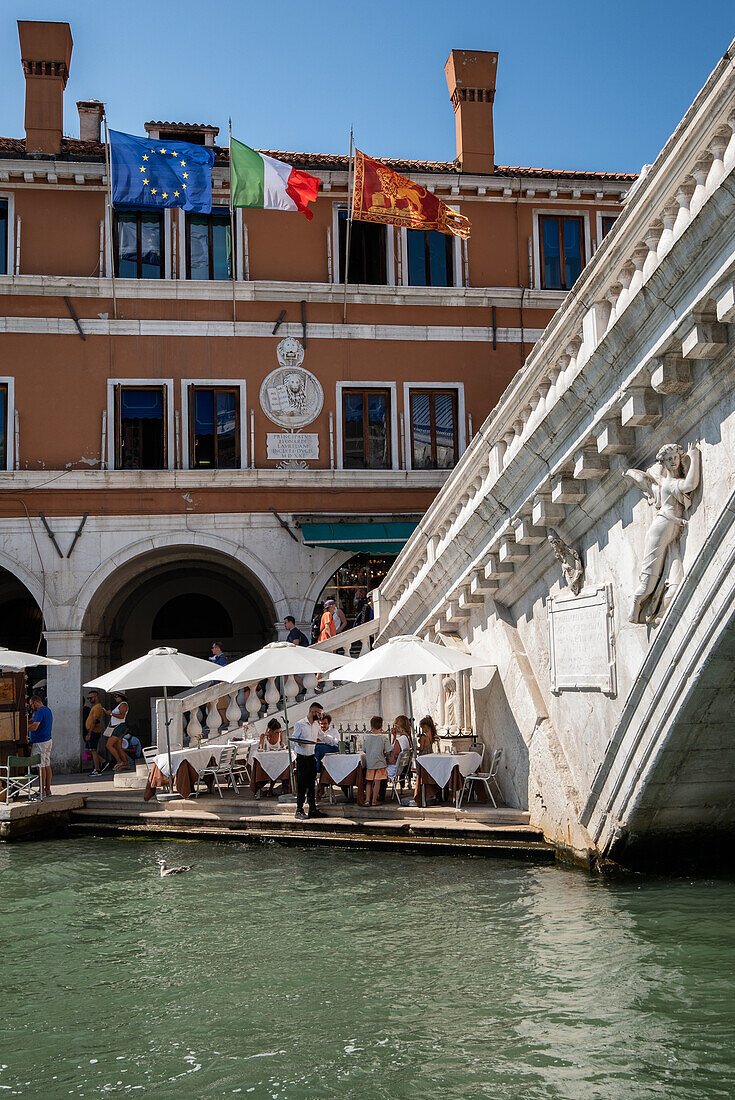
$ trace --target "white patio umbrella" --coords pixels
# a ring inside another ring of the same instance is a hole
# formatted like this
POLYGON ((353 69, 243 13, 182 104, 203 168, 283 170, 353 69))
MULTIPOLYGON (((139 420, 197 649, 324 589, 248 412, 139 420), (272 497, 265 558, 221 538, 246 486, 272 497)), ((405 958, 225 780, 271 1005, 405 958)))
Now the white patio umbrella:
POLYGON ((452 673, 470 668, 487 666, 490 662, 482 658, 437 644, 412 635, 401 635, 392 638, 369 652, 333 671, 328 679, 359 683, 375 679, 403 676, 416 676, 452 673))
MULTIPOLYGON (((171 788, 173 785, 173 775, 169 731, 168 698, 167 691, 169 687, 191 687, 205 679, 214 680, 219 678, 215 672, 219 667, 207 661, 180 652, 174 648, 158 647, 144 655, 85 684, 86 688, 95 688, 108 692, 118 692, 140 688, 163 688, 166 741, 171 788)), ((171 798, 177 797, 172 788, 166 797, 171 798)))
MULTIPOLYGON (((206 676, 202 676, 199 682, 214 679, 232 683, 246 683, 268 678, 327 673, 339 666, 344 667, 353 663, 352 659, 338 654, 298 645, 284 641, 278 641, 270 644, 226 666, 218 666, 206 676)), ((284 690, 283 705, 291 780, 293 786, 293 765, 289 727, 287 698, 284 690)))
MULTIPOLYGON (((395 677, 403 677, 453 673, 475 667, 486 667, 491 663, 482 658, 410 635, 398 635, 365 654, 332 672, 328 679, 358 683, 395 677)), ((409 709, 413 720, 411 695, 409 690, 409 709)))
POLYGON ((37 666, 63 666, 68 664, 67 660, 54 659, 7 648, 0 646, 0 669, 11 671, 19 671, 37 666))

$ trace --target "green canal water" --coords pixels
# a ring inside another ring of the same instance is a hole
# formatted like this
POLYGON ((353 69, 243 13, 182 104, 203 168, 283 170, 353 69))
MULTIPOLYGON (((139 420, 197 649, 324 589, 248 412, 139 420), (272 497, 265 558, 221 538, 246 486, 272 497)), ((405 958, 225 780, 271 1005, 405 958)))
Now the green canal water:
POLYGON ((734 884, 720 881, 658 880, 636 876, 610 882, 563 870, 487 860, 370 853, 90 837, 0 846, 2 1028, 0 1094, 42 1098, 129 1095, 185 1098, 247 1096, 285 1100, 328 1098, 563 1100, 705 1100, 735 1095, 734 884), (193 864, 193 873, 161 880, 154 860, 193 864))

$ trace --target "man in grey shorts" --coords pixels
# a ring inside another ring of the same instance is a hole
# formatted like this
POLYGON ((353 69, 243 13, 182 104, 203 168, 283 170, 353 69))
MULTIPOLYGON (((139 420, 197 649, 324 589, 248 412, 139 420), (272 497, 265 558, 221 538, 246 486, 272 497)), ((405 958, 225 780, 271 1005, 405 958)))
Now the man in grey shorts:
POLYGON ((33 694, 29 700, 32 711, 32 719, 28 727, 32 755, 40 755, 41 759, 40 773, 42 790, 44 795, 51 795, 51 773, 52 724, 53 720, 52 713, 48 707, 44 705, 40 696, 33 694))

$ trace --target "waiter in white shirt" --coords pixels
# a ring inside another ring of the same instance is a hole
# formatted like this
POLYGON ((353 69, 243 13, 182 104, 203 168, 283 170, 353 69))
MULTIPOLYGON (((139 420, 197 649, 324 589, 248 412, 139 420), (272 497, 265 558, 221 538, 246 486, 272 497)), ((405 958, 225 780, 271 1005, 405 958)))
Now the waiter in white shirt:
POLYGON ((308 717, 295 723, 291 739, 296 755, 297 810, 295 815, 296 819, 306 819, 307 815, 304 812, 304 801, 308 800, 309 809, 308 818, 325 817, 316 807, 315 794, 315 786, 317 774, 315 747, 320 730, 317 722, 323 709, 319 703, 312 703, 309 709, 308 717))

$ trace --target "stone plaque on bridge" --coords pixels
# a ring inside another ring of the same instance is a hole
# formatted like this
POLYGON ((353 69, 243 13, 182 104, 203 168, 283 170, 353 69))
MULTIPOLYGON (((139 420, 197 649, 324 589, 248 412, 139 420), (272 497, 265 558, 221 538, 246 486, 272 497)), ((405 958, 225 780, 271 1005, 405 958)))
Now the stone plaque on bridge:
POLYGON ((296 433, 292 434, 280 433, 267 433, 267 456, 268 460, 289 461, 297 461, 314 460, 319 458, 319 437, 317 433, 296 433))
POLYGON ((610 695, 616 695, 615 643, 614 639, 612 591, 610 584, 594 588, 585 588, 578 597, 548 598, 548 610, 550 645, 550 675, 552 692, 560 692, 566 690, 597 690, 610 695))

